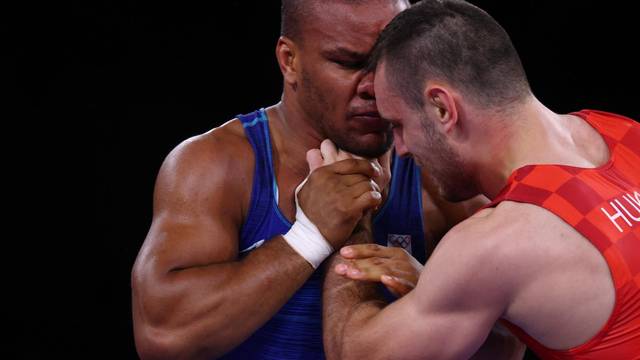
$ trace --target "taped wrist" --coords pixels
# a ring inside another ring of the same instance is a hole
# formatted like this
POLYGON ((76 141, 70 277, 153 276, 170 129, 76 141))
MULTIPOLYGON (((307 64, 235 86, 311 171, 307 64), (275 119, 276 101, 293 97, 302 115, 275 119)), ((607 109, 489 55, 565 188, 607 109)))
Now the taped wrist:
POLYGON ((295 192, 296 214, 295 222, 291 228, 283 237, 292 248, 316 269, 334 250, 327 240, 324 237, 316 226, 305 214, 299 204, 297 196, 300 190, 307 181, 308 177, 297 187, 295 192))

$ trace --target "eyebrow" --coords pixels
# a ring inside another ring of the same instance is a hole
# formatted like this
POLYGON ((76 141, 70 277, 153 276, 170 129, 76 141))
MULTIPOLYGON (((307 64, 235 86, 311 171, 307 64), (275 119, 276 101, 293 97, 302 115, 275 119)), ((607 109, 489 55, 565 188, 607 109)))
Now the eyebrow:
POLYGON ((322 51, 323 56, 341 56, 346 57, 352 59, 365 59, 370 55, 367 53, 363 53, 351 50, 342 47, 339 47, 335 48, 322 51))

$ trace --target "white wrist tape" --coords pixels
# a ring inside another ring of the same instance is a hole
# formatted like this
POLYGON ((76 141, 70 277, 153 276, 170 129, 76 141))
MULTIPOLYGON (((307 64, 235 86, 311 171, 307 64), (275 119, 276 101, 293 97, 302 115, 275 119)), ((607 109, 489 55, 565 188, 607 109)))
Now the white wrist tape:
POLYGON ((297 196, 299 191, 307 181, 306 178, 296 189, 295 193, 296 213, 296 218, 294 223, 290 230, 282 236, 292 248, 316 269, 334 250, 318 229, 304 213, 299 204, 297 196))

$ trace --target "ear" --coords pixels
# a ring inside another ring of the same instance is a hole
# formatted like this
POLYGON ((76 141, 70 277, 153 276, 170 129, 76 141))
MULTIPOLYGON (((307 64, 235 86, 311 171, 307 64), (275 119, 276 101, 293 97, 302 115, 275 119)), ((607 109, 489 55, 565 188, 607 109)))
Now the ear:
POLYGON ((440 85, 433 85, 427 84, 424 94, 425 104, 425 111, 431 112, 435 117, 443 128, 444 132, 448 133, 454 129, 457 124, 459 119, 458 114, 458 104, 451 91, 445 87, 440 85))
POLYGON ((295 43, 290 38, 283 36, 281 36, 278 41, 276 48, 276 57, 286 85, 290 85, 295 89, 297 85, 298 77, 298 72, 297 59, 298 49, 295 43))

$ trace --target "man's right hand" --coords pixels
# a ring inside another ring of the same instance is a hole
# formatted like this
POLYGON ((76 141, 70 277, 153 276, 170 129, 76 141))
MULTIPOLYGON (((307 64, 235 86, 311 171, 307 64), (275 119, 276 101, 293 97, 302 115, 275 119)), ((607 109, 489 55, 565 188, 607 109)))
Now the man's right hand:
POLYGON ((357 159, 346 159, 315 169, 310 175, 307 181, 298 194, 298 201, 305 214, 316 226, 334 249, 340 248, 353 231, 356 225, 365 212, 380 205, 382 199, 379 187, 371 179, 380 175, 380 169, 369 160, 357 159))

